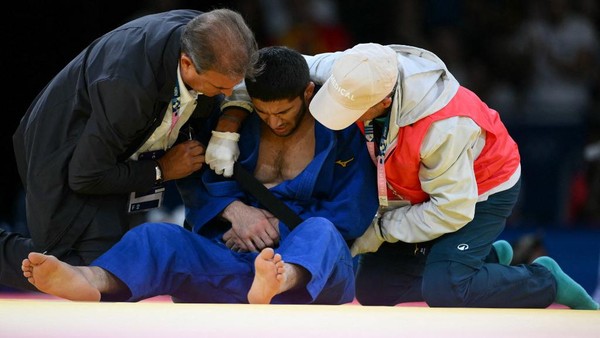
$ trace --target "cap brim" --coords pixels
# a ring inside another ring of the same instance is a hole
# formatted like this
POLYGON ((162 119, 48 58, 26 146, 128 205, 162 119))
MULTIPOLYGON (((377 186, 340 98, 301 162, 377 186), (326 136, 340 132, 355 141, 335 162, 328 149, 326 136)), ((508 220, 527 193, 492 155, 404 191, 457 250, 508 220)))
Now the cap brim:
POLYGON ((328 79, 318 92, 314 96, 309 106, 309 111, 317 121, 326 127, 333 130, 339 130, 344 129, 356 122, 368 109, 355 110, 349 109, 335 101, 327 91, 329 87, 329 81, 328 79))

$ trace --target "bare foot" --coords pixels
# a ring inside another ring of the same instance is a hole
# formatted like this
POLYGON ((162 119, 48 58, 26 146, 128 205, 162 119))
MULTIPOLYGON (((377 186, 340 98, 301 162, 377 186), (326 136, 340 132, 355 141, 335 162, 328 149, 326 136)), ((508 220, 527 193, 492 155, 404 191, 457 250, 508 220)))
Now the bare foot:
POLYGON ((32 284, 39 290, 45 293, 70 300, 83 301, 100 301, 100 292, 90 281, 93 276, 91 269, 87 267, 72 266, 59 260, 54 256, 33 252, 28 255, 28 258, 23 260, 22 265, 23 274, 28 280, 32 284))
POLYGON ((282 286, 285 282, 285 265, 280 254, 276 254, 272 248, 267 247, 261 251, 255 260, 255 276, 252 285, 248 294, 248 300, 250 304, 269 304, 274 296, 280 293, 282 286))

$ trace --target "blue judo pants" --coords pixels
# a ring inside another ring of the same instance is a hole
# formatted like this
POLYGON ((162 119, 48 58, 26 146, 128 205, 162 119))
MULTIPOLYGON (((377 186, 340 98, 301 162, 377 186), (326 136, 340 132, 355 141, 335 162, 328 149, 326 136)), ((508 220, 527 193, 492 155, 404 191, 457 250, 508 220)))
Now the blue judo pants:
MULTIPOLYGON (((257 253, 238 253, 227 248, 220 238, 208 238, 191 232, 177 225, 166 223, 146 223, 132 229, 114 246, 91 264, 107 270, 127 286, 129 292, 121 295, 103 296, 103 300, 118 301, 136 301, 159 295, 171 295, 180 302, 217 303, 247 303, 247 294, 254 278, 254 263, 257 253)), ((281 254, 285 262, 296 264, 306 269, 311 275, 309 283, 305 286, 285 292, 273 298, 272 303, 303 304, 341 304, 353 301, 355 285, 352 259, 346 242, 331 222, 321 217, 313 217, 305 221, 290 232, 280 231, 280 245, 274 251, 281 254)))
POLYGON ((556 281, 549 270, 539 264, 508 266, 499 264, 492 244, 502 232, 518 198, 520 187, 520 182, 508 190, 491 195, 488 200, 477 203, 473 220, 458 231, 444 235, 431 242, 418 244, 400 243, 384 243, 377 252, 361 255, 358 262, 356 285, 356 298, 362 305, 385 305, 392 306, 400 303, 425 301, 431 307, 478 307, 501 308, 544 308, 552 304, 556 295, 556 281), (418 248, 423 246, 429 247, 427 256, 420 254, 418 248))

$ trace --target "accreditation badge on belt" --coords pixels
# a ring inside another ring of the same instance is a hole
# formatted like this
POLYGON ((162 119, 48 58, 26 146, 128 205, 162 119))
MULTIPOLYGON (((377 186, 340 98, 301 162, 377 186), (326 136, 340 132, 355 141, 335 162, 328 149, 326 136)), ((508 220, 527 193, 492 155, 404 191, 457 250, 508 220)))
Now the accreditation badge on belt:
MULTIPOLYGON (((164 183, 160 182, 156 182, 150 190, 142 192, 131 192, 130 195, 128 205, 128 212, 133 213, 142 212, 161 207, 164 199, 165 187, 164 183)), ((137 160, 155 160, 161 157, 165 152, 162 150, 140 153, 137 160)))

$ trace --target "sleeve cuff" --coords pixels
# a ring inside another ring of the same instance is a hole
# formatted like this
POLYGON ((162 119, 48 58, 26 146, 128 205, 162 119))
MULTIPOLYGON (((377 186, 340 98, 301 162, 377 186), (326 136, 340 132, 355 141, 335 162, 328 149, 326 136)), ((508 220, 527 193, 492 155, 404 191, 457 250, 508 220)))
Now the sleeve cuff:
POLYGON ((225 101, 221 106, 221 111, 223 111, 227 108, 231 107, 235 107, 243 109, 249 111, 251 114, 254 110, 252 104, 248 102, 244 101, 225 101))

